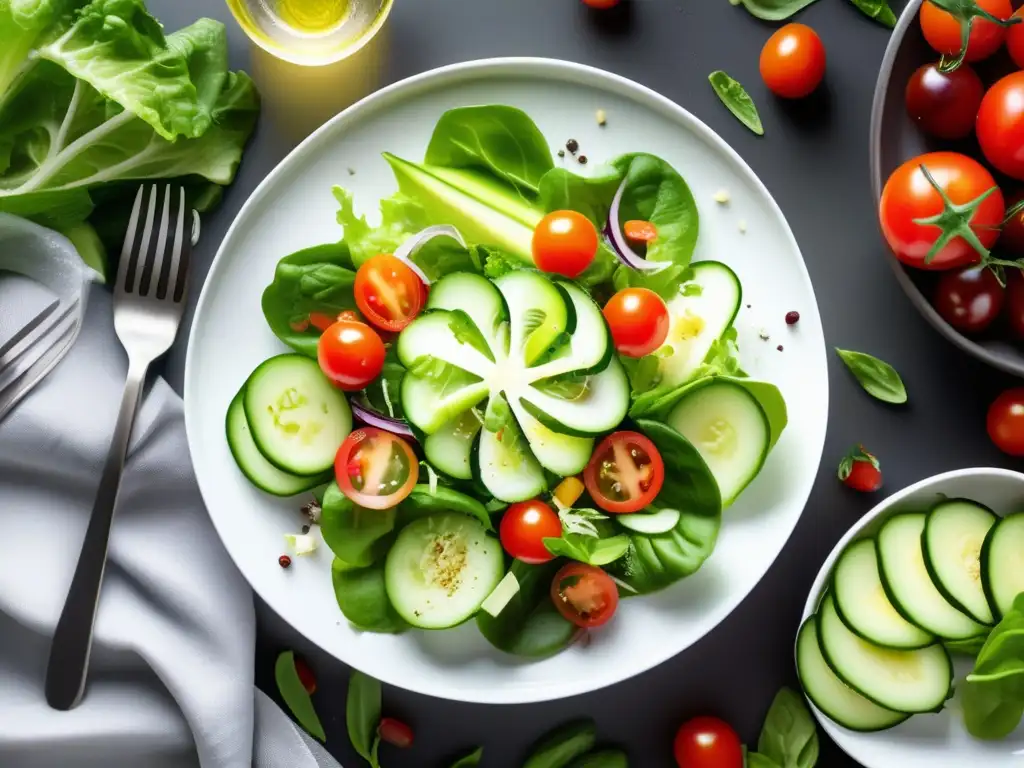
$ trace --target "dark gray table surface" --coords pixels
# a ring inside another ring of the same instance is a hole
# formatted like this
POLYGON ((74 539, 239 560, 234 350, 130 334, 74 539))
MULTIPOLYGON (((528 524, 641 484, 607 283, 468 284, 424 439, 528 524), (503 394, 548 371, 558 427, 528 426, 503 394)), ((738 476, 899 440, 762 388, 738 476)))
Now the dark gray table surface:
MULTIPOLYGON (((690 716, 710 712, 731 722, 747 742, 755 742, 764 715, 779 686, 796 684, 791 650, 805 596, 823 560, 843 532, 884 495, 859 496, 838 484, 834 468, 851 443, 862 442, 882 460, 886 493, 942 471, 971 466, 1021 466, 992 447, 985 434, 985 411, 993 396, 1013 381, 978 364, 935 334, 903 296, 889 268, 878 231, 868 173, 868 123, 873 87, 889 32, 861 16, 847 0, 821 0, 799 17, 818 31, 828 49, 828 72, 822 92, 800 103, 780 103, 766 92, 758 74, 758 52, 773 28, 723 0, 634 0, 620 13, 599 19, 576 0, 396 0, 379 58, 378 86, 452 62, 507 55, 562 58, 597 66, 640 82, 676 101, 711 126, 745 158, 779 202, 800 244, 818 297, 828 344, 870 352, 892 363, 902 374, 910 394, 909 406, 891 409, 866 397, 834 356, 830 356, 830 424, 818 479, 797 530, 765 578, 730 617, 694 647, 643 675, 605 690, 564 700, 525 706, 479 706, 434 699, 389 687, 384 690, 384 709, 415 727, 416 747, 406 752, 385 748, 381 757, 388 768, 445 768, 447 758, 467 747, 484 745, 486 767, 519 767, 529 742, 549 727, 582 714, 596 718, 602 739, 628 747, 634 767, 672 767, 671 741, 678 724, 690 716), (722 107, 707 83, 708 72, 723 68, 746 85, 761 109, 766 137, 754 137, 722 107)), ((346 768, 362 765, 349 746, 344 723, 345 666, 315 649, 258 600, 257 684, 275 697, 271 663, 277 652, 290 647, 309 656, 322 687, 315 700, 328 732, 328 746, 346 768)), ((222 206, 205 224, 194 276, 196 290, 227 227, 254 186, 293 148, 295 115, 277 126, 266 114, 222 206)), ((149 0, 151 8, 171 30, 205 13, 228 22, 233 66, 260 69, 223 3, 206 0, 149 0)), ((183 332, 166 365, 167 378, 180 389, 186 337, 183 332)), ((822 768, 856 766, 822 735, 822 768)))

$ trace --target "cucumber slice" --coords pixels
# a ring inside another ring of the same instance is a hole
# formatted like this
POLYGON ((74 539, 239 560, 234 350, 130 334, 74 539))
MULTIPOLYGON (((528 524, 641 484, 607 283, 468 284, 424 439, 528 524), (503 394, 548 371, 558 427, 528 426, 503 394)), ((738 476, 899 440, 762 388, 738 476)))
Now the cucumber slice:
POLYGON ((679 521, 681 514, 678 509, 666 508, 658 510, 647 508, 651 510, 628 514, 617 514, 614 519, 626 529, 648 535, 667 533, 675 528, 679 521))
POLYGON ((469 343, 463 343, 458 340, 452 327, 456 317, 448 310, 433 310, 422 314, 412 321, 399 335, 396 350, 399 359, 406 368, 415 369, 416 363, 428 357, 447 363, 482 379, 487 377, 494 364, 469 343))
POLYGON ((574 330, 576 321, 574 309, 564 293, 542 274, 526 270, 519 270, 507 274, 496 280, 495 285, 505 300, 511 325, 508 357, 526 366, 530 366, 562 339, 563 335, 574 330))
POLYGON ((438 430, 427 437, 423 446, 427 460, 437 469, 456 479, 467 480, 472 479, 470 456, 474 441, 481 428, 481 419, 473 409, 469 409, 442 425, 438 430))
POLYGON ((871 539, 862 539, 849 545, 839 556, 832 575, 832 588, 836 609, 844 623, 855 633, 865 639, 880 646, 898 649, 913 649, 925 647, 935 642, 935 636, 919 628, 902 617, 893 606, 886 594, 879 572, 875 541, 871 539))
POLYGON ((838 724, 853 731, 870 732, 885 730, 905 721, 910 715, 897 712, 878 706, 849 687, 837 677, 825 661, 818 642, 817 617, 813 614, 802 625, 798 634, 796 646, 796 665, 801 684, 807 696, 821 712, 838 724))
POLYGON ((531 384, 509 395, 520 394, 520 402, 529 413, 552 430, 565 434, 586 437, 597 435, 614 429, 622 422, 628 409, 630 388, 628 379, 618 359, 613 359, 602 372, 589 377, 586 390, 582 395, 573 399, 564 399, 539 390, 531 384))
POLYGON ((608 366, 614 354, 614 347, 608 327, 600 308, 585 290, 570 282, 559 282, 558 286, 568 295, 574 310, 576 321, 570 344, 565 346, 555 358, 529 369, 527 373, 529 382, 570 374, 576 377, 600 372, 608 366))
POLYGON ((502 296, 492 283, 481 275, 460 272, 448 275, 431 285, 429 297, 426 305, 426 309, 460 310, 466 313, 476 326, 492 352, 492 359, 501 359, 508 355, 498 331, 500 324, 507 319, 507 313, 502 296))
POLYGON ((693 282, 700 286, 701 293, 685 296, 681 294, 667 301, 670 317, 670 329, 665 344, 657 354, 672 353, 662 360, 662 384, 668 387, 677 386, 687 381, 705 360, 712 345, 732 325, 742 300, 742 289, 738 277, 727 265, 713 261, 706 261, 693 264, 694 275, 693 282))
POLYGON ((985 538, 998 519, 992 511, 972 501, 955 499, 940 502, 927 514, 922 542, 925 553, 925 562, 933 582, 946 599, 957 608, 982 624, 995 624, 994 617, 985 595, 982 579, 980 555, 985 538))
POLYGON ((351 410, 343 393, 334 387, 322 373, 316 361, 299 354, 284 354, 269 359, 255 369, 244 386, 243 404, 251 435, 260 453, 272 464, 289 473, 299 475, 318 475, 332 468, 337 450, 352 428, 351 410))
POLYGON ((405 418, 428 435, 437 431, 447 422, 483 401, 490 391, 487 383, 477 380, 465 373, 455 372, 438 380, 422 378, 408 372, 402 377, 401 390, 401 400, 405 418))
POLYGON ((543 468, 563 477, 575 475, 583 470, 589 461, 593 451, 594 439, 567 435, 552 430, 531 415, 520 403, 512 402, 510 406, 536 459, 543 468))
POLYGON ((300 476, 282 471, 269 462, 260 452, 252 437, 246 417, 243 404, 244 388, 234 398, 228 408, 226 419, 226 427, 227 441, 232 454, 242 473, 259 489, 276 496, 292 496, 303 492, 329 481, 332 477, 329 472, 314 476, 300 476))
POLYGON ((489 536, 480 522, 468 516, 454 513, 439 513, 415 520, 401 530, 387 555, 385 563, 385 587, 388 598, 398 614, 412 626, 427 629, 440 629, 454 626, 470 618, 501 580, 505 572, 503 551, 497 539, 489 536))
POLYGON ((843 682, 874 703, 891 710, 910 714, 939 711, 951 694, 953 669, 951 659, 942 645, 937 643, 922 649, 910 650, 898 650, 882 648, 859 637, 847 628, 836 613, 832 595, 828 594, 824 599, 818 613, 818 640, 826 663, 843 682))
MULTIPOLYGON (((535 458, 526 447, 526 442, 520 434, 518 442, 521 447, 517 450, 510 449, 500 441, 495 434, 483 428, 479 433, 473 455, 476 463, 475 475, 495 498, 508 502, 524 501, 533 498, 546 490, 547 486, 543 470, 535 458)), ((510 422, 503 429, 510 430, 516 427, 510 422)))
POLYGON ((981 563, 985 591, 994 616, 1000 620, 1010 611, 1016 596, 1024 591, 1024 513, 1017 513, 1004 518, 997 523, 989 532, 982 548, 981 563))
POLYGON ((926 513, 904 513, 893 516, 882 525, 876 536, 878 561, 882 581, 888 596, 896 610, 910 622, 939 637, 951 640, 963 640, 983 633, 985 628, 950 604, 942 595, 931 580, 924 558, 922 536, 925 526, 926 513))
POLYGON ((712 378, 707 385, 697 387, 683 397, 668 415, 666 422, 690 441, 701 454, 718 483, 724 507, 728 506, 758 474, 768 454, 771 440, 771 430, 767 415, 755 397, 746 389, 736 384, 712 378))

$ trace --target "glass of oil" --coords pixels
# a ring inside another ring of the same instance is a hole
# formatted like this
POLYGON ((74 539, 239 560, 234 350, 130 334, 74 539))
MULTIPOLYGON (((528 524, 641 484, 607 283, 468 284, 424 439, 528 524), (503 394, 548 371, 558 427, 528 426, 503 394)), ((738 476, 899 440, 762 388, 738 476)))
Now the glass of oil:
POLYGON ((392 0, 227 0, 227 4, 238 22, 254 42, 273 56, 299 65, 318 66, 337 62, 356 52, 372 39, 383 25, 391 9, 392 0))

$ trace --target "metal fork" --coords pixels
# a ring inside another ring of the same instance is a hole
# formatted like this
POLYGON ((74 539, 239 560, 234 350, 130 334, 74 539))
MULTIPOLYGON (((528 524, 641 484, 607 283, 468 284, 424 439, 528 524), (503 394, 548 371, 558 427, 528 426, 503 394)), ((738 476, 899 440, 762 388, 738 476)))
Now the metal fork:
POLYGON ((85 689, 94 622, 108 551, 108 540, 131 431, 148 367, 171 346, 182 318, 192 240, 186 229, 185 189, 166 185, 162 194, 155 184, 147 190, 143 185, 137 193, 123 247, 114 293, 114 327, 129 359, 127 378, 114 433, 74 577, 51 645, 45 685, 46 700, 53 709, 68 710, 79 704, 85 689))

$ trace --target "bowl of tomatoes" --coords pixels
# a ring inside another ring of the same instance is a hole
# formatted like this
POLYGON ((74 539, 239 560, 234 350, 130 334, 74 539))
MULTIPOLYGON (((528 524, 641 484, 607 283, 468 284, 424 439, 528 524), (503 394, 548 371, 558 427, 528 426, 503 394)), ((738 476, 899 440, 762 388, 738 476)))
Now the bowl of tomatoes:
POLYGON ((892 254, 895 275, 914 305, 937 330, 966 352, 1002 370, 1024 376, 1024 176, 1024 8, 1015 9, 1013 0, 911 0, 900 17, 884 57, 876 87, 871 120, 870 163, 882 234, 892 254))

